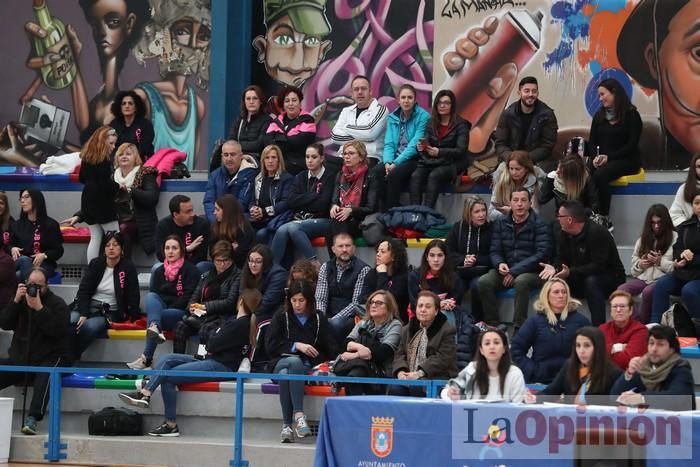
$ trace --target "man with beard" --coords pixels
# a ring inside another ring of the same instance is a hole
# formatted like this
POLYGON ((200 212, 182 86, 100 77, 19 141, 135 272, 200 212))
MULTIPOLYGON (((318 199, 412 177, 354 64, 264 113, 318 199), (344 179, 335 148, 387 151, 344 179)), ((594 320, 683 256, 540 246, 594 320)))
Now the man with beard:
POLYGON ((546 171, 554 168, 554 164, 551 158, 553 148, 556 142, 558 126, 554 111, 544 103, 538 99, 538 84, 536 78, 528 75, 520 80, 518 92, 520 99, 509 106, 502 114, 495 134, 496 146, 496 152, 501 161, 506 161, 511 153, 516 150, 526 150, 531 160, 546 171))

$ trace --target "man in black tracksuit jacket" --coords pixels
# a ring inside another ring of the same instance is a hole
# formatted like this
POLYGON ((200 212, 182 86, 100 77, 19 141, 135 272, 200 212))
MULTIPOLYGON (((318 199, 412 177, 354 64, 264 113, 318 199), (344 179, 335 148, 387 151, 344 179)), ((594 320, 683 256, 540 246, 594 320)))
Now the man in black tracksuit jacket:
MULTIPOLYGON (((30 274, 26 283, 19 283, 14 299, 0 312, 0 328, 14 331, 9 351, 9 359, 0 360, 1 365, 66 366, 70 364, 68 339, 69 323, 69 311, 65 301, 49 290, 46 276, 42 269, 34 269, 30 274), (35 297, 29 296, 28 287, 36 286, 40 289, 35 297)), ((36 424, 43 418, 48 402, 49 392, 49 373, 26 374, 19 372, 11 372, 1 371, 0 376, 0 389, 16 384, 25 382, 25 374, 30 382, 33 376, 33 393, 28 415, 23 424, 22 432, 26 434, 36 434, 36 424)))

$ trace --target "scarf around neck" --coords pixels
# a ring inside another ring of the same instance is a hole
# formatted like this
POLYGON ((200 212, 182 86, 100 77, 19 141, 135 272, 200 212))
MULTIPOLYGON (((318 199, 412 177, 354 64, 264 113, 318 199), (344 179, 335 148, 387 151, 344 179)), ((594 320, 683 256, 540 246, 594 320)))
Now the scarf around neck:
POLYGON ((365 175, 368 171, 368 165, 364 163, 358 166, 353 173, 351 169, 344 165, 342 168, 341 179, 340 177, 339 199, 341 207, 358 207, 361 203, 363 188, 363 184, 365 175))
POLYGON ((645 359, 642 367, 639 371, 640 378, 646 389, 652 391, 656 389, 667 378, 669 373, 676 365, 681 358, 678 353, 674 353, 664 362, 660 365, 653 367, 649 359, 645 359))
POLYGON ((120 168, 117 168, 114 172, 114 180, 117 184, 126 186, 128 188, 132 188, 134 181, 139 170, 141 166, 136 165, 126 176, 123 176, 120 168))
POLYGON ((164 269, 164 275, 167 281, 171 282, 175 280, 184 263, 184 258, 181 258, 173 262, 164 261, 163 265, 164 269))

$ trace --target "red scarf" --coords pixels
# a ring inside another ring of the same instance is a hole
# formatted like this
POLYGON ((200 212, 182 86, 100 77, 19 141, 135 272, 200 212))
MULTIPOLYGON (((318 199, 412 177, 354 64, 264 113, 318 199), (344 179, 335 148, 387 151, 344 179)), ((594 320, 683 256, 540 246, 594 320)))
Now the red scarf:
POLYGON ((166 260, 163 265, 164 267, 164 275, 167 281, 171 282, 174 281, 178 274, 184 263, 184 258, 181 258, 173 262, 169 262, 166 260))
POLYGON ((340 181, 339 196, 340 207, 358 207, 361 203, 364 178, 368 170, 368 166, 365 162, 358 165, 353 173, 349 167, 343 165, 340 181))

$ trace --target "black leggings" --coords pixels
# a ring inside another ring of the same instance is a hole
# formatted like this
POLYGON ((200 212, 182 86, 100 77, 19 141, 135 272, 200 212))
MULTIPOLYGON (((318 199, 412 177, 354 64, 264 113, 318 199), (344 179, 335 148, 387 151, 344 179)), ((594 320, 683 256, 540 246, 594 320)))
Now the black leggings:
POLYGON ((617 160, 609 161, 603 166, 596 169, 592 168, 592 176, 598 191, 600 215, 609 216, 611 201, 611 190, 610 183, 618 178, 622 176, 634 174, 638 172, 640 168, 640 164, 638 160, 621 159, 623 160, 617 160))
POLYGON ((410 205, 421 205, 421 198, 425 195, 422 204, 430 208, 434 208, 438 197, 445 187, 451 186, 456 174, 456 170, 453 164, 434 167, 427 167, 419 165, 411 174, 409 191, 410 195, 410 205))

